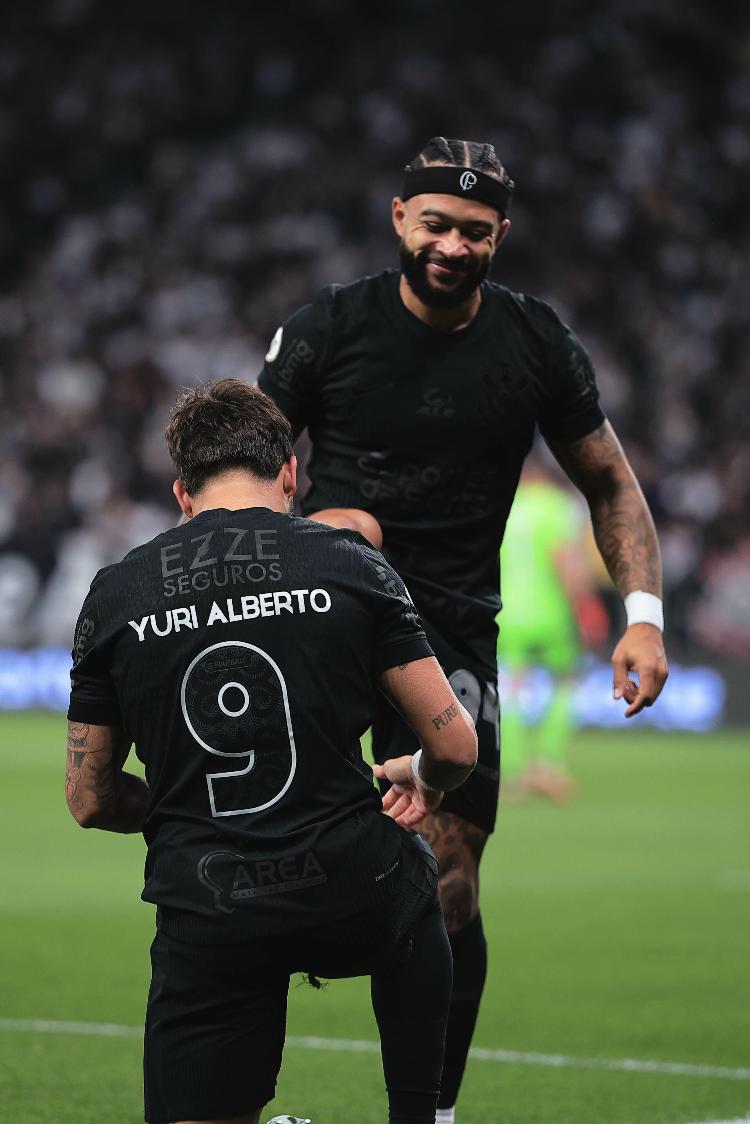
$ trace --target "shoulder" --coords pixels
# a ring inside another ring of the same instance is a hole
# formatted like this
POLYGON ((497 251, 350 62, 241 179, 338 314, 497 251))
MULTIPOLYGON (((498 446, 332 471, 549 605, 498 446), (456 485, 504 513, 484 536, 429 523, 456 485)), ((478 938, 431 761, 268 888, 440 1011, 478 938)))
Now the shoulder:
POLYGON ((566 331, 565 325, 558 314, 548 302, 528 294, 511 290, 494 282, 485 282, 485 291, 495 312, 501 313, 541 339, 556 340, 566 331))
POLYGON ((362 311, 366 311, 397 293, 399 273, 394 269, 389 269, 376 274, 368 275, 346 284, 336 284, 328 286, 318 294, 319 299, 325 302, 334 315, 356 314, 362 311))
POLYGON ((350 572, 363 581, 366 586, 379 590, 386 588, 386 592, 404 593, 406 588, 381 552, 357 531, 347 528, 332 527, 314 520, 295 516, 290 521, 292 535, 305 536, 305 553, 317 565, 324 562, 336 570, 350 572), (394 588, 394 580, 399 589, 394 588))
MULTIPOLYGON (((363 277, 346 284, 332 283, 320 289, 309 303, 302 306, 290 315, 283 326, 276 334, 280 343, 282 330, 289 329, 302 323, 327 324, 369 309, 373 303, 386 298, 390 292, 398 287, 398 273, 394 270, 387 270, 380 273, 363 277)), ((274 344, 278 343, 275 336, 274 344)))
POLYGON ((388 270, 379 274, 364 277, 347 284, 330 284, 319 290, 311 301, 290 314, 274 334, 265 357, 266 369, 275 371, 282 384, 300 367, 309 366, 311 362, 319 363, 341 333, 349 327, 357 328, 362 320, 378 308, 385 308, 398 288, 398 271, 388 270))
POLYGON ((334 554, 358 556, 362 548, 372 549, 366 539, 357 531, 347 528, 334 527, 303 516, 292 515, 288 520, 288 528, 291 535, 304 537, 309 547, 334 554))
POLYGON ((110 604, 113 599, 112 593, 118 586, 117 575, 122 563, 115 563, 102 568, 94 575, 78 616, 74 630, 71 654, 74 668, 78 665, 84 656, 100 645, 110 633, 110 604))
POLYGON ((98 570, 91 581, 85 604, 91 607, 95 605, 100 606, 105 603, 114 590, 122 584, 123 578, 123 561, 107 565, 98 570))
POLYGON ((112 601, 122 602, 143 589, 144 584, 148 585, 147 576, 154 572, 155 560, 161 560, 161 549, 169 550, 198 532, 192 525, 192 520, 183 524, 169 527, 152 538, 134 547, 125 554, 122 559, 99 570, 91 583, 90 596, 96 596, 102 605, 112 601))

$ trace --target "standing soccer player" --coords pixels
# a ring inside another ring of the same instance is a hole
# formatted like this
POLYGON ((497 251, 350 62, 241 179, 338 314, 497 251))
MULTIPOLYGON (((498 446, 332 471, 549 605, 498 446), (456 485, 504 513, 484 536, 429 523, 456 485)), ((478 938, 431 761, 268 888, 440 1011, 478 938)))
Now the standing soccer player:
MULTIPOLYGON (((391 1124, 426 1124, 435 1115, 451 984, 450 952, 437 896, 437 862, 418 836, 404 831, 470 774, 476 759, 475 730, 432 654, 405 587, 381 555, 357 535, 289 515, 297 475, 289 425, 272 400, 240 380, 227 379, 184 394, 175 409, 166 437, 179 475, 174 491, 188 521, 136 549, 95 577, 77 625, 69 712, 67 800, 79 824, 119 832, 143 831, 148 847, 144 899, 158 905, 144 1055, 146 1119, 152 1124, 258 1124, 261 1109, 272 1097, 282 1054, 290 971, 331 977, 371 974, 373 1005, 380 1029, 391 1124), (420 755, 391 761, 378 773, 395 783, 382 803, 359 747, 379 689, 385 690, 423 743, 420 755), (132 741, 148 780, 121 771, 132 741)), ((341 1104, 338 1119, 357 1120, 357 1107, 341 1104)))
MULTIPOLYGON (((627 459, 601 408, 590 359, 577 338, 545 303, 485 280, 493 257, 509 230, 508 213, 513 185, 491 145, 437 137, 406 167, 401 194, 392 201, 392 218, 400 243, 401 268, 323 290, 312 303, 292 315, 273 337, 259 383, 288 414, 295 436, 307 425, 312 440, 311 483, 304 510, 341 523, 358 517, 345 509, 365 509, 382 524, 385 554, 407 581, 431 644, 454 689, 477 723, 480 762, 469 781, 451 794, 422 828, 441 862, 440 895, 454 956, 454 987, 437 1121, 451 1122, 486 976, 486 947, 478 901, 478 867, 487 838, 494 827, 499 789, 499 755, 495 617, 500 607, 498 551, 521 469, 538 427, 555 456, 588 501, 599 550, 628 612, 628 626, 613 655, 614 697, 626 699, 628 717, 654 702, 668 676, 662 633, 660 554, 652 519, 627 459)), ((374 752, 379 762, 414 749, 414 737, 392 708, 381 706, 374 728, 374 752)))

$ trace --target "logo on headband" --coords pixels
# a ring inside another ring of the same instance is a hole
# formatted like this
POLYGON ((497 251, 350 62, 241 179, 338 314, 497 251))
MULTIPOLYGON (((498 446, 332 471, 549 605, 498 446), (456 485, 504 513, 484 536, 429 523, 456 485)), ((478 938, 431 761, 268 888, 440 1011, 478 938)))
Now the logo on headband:
POLYGON ((467 170, 462 173, 459 182, 463 191, 467 191, 474 187, 477 183, 477 176, 472 172, 467 170))

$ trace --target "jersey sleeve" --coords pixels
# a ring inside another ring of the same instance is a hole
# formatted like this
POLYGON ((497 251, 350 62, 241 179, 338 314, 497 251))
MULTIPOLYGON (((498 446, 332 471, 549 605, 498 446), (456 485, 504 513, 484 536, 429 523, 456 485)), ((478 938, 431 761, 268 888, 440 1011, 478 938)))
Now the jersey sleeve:
POLYGON ((319 376, 331 336, 333 295, 335 286, 321 291, 313 302, 297 311, 277 330, 270 344, 258 382, 259 387, 273 399, 289 420, 295 439, 315 415, 318 399, 319 376))
POLYGON ((605 416, 599 404, 599 395, 594 369, 587 351, 576 335, 548 308, 548 312, 555 320, 549 343, 549 361, 547 375, 547 394, 539 419, 539 428, 545 439, 560 441, 574 441, 591 433, 604 422, 605 416))
POLYGON ((95 590, 96 578, 84 603, 76 626, 72 651, 71 690, 67 718, 72 721, 111 726, 119 726, 123 724, 119 705, 109 667, 108 649, 99 601, 95 590))
POLYGON ((435 655, 428 642, 420 619, 404 582, 379 552, 368 546, 362 546, 360 550, 363 564, 363 576, 364 590, 376 619, 374 662, 373 670, 378 675, 390 668, 435 655))

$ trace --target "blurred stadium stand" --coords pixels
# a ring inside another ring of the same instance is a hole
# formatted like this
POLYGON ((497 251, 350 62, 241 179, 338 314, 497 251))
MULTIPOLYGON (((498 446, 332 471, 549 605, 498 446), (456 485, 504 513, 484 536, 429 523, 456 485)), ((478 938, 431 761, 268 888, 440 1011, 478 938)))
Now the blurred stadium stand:
POLYGON ((376 271, 397 261, 388 210, 404 164, 433 133, 492 140, 517 183, 511 235, 497 258, 494 279, 548 299, 585 340, 597 367, 604 403, 632 459, 659 525, 664 558, 670 648, 690 660, 750 658, 750 214, 750 22, 742 6, 689 0, 559 0, 527 5, 456 5, 445 0, 402 0, 362 8, 336 0, 286 4, 95 3, 90 0, 48 0, 6 12, 0 48, 0 158, 4 168, 0 228, 0 647, 69 646, 74 619, 94 571, 174 521, 170 468, 160 435, 177 386, 231 373, 254 379, 278 322, 322 285, 376 271))

